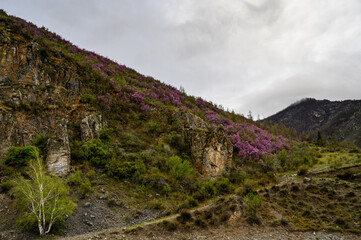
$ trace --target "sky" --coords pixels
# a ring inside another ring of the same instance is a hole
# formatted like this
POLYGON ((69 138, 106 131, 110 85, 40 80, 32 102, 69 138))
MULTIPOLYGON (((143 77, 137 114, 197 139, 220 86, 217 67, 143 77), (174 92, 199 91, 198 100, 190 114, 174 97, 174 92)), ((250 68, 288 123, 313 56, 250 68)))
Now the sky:
POLYGON ((310 98, 336 100, 361 99, 361 0, 185 0, 11 0, 0 0, 0 7, 8 13, 30 21, 39 26, 43 26, 82 48, 96 52, 147 75, 178 88, 182 86, 188 94, 200 97, 241 114, 248 115, 250 110, 255 119, 270 116, 302 98, 310 98))

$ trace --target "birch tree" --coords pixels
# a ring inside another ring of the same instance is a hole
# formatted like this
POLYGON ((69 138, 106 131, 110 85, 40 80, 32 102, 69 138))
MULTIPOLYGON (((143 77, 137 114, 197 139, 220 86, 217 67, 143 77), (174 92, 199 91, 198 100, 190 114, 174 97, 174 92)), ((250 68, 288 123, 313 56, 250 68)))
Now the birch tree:
POLYGON ((66 215, 71 213, 74 208, 74 203, 69 200, 68 193, 69 191, 66 185, 62 183, 61 179, 57 177, 47 175, 43 165, 42 160, 39 156, 38 150, 35 150, 35 159, 29 163, 29 170, 27 171, 28 177, 26 178, 20 176, 15 182, 16 185, 15 190, 16 198, 18 205, 22 211, 21 217, 19 218, 17 222, 20 227, 29 228, 37 227, 41 236, 48 234, 56 223, 65 223, 66 215))

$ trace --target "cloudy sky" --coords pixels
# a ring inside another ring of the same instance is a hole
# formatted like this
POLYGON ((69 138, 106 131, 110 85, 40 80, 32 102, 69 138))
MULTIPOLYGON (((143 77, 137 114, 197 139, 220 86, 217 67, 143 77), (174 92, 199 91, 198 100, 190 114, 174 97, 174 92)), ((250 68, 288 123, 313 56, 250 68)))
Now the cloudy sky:
POLYGON ((82 48, 94 51, 135 69, 140 72, 177 87, 183 86, 189 94, 201 97, 246 115, 250 109, 255 117, 259 114, 261 118, 274 114, 297 100, 307 97, 335 100, 352 99, 361 99, 361 0, 185 0, 9 0, 1 0, 0 7, 9 14, 18 16, 57 33, 82 48))

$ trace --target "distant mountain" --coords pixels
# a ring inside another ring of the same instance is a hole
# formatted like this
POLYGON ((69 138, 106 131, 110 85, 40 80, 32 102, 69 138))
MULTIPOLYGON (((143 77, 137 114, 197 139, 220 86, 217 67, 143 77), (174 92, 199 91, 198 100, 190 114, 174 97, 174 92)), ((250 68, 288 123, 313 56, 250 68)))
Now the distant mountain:
POLYGON ((330 138, 333 134, 338 137, 341 142, 351 142, 361 147, 361 100, 330 101, 328 100, 318 100, 310 98, 307 98, 291 105, 285 109, 265 119, 266 120, 274 123, 283 124, 288 127, 293 127, 300 133, 306 133, 306 134, 319 131, 330 138))

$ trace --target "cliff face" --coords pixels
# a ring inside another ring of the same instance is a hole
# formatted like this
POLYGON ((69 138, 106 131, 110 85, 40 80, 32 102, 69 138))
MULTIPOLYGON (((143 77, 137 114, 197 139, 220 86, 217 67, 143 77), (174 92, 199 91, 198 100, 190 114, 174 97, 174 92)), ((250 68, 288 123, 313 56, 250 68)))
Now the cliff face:
POLYGON ((276 123, 283 124, 288 127, 293 127, 300 133, 307 133, 320 131, 330 137, 333 135, 337 136, 342 141, 347 142, 351 142, 361 147, 361 100, 332 101, 324 100, 307 99, 295 104, 294 104, 274 115, 264 120, 267 120, 276 123))
POLYGON ((191 113, 185 111, 175 112, 175 118, 181 120, 181 132, 191 151, 191 155, 196 161, 196 168, 202 175, 213 178, 222 174, 222 171, 229 169, 231 167, 233 155, 233 146, 231 142, 225 134, 224 130, 221 128, 211 128, 205 121, 191 113))
POLYGON ((88 141, 99 129, 98 125, 102 125, 100 115, 97 111, 91 110, 85 106, 79 104, 79 97, 81 90, 81 78, 87 77, 79 73, 79 65, 60 55, 47 56, 38 43, 26 40, 20 35, 12 32, 5 26, 1 26, 0 43, 0 150, 0 159, 4 156, 9 146, 24 146, 29 145, 31 140, 41 133, 49 137, 47 144, 46 153, 49 171, 61 175, 66 174, 69 168, 70 156, 69 142, 76 133, 69 129, 69 125, 81 126, 81 133, 88 141), (93 121, 98 124, 89 124, 93 121))

